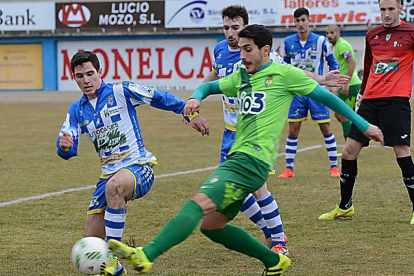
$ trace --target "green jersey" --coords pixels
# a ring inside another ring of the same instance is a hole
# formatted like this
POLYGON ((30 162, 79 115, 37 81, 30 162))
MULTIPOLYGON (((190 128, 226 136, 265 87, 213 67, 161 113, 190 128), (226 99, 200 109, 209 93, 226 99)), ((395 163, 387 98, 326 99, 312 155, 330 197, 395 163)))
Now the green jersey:
MULTIPOLYGON (((352 56, 354 59, 357 64, 357 60, 353 49, 349 42, 342 38, 339 38, 336 43, 334 47, 334 56, 340 66, 340 74, 343 75, 348 75, 348 72, 349 64, 347 60, 352 56)), ((357 69, 355 68, 354 72, 349 82, 350 86, 354 85, 361 84, 361 80, 359 78, 357 74, 357 69)))
POLYGON ((237 129, 235 141, 231 149, 229 154, 236 152, 243 152, 267 163, 272 169, 277 155, 281 134, 286 121, 289 108, 294 94, 302 95, 306 95, 313 91, 318 83, 310 78, 301 70, 292 66, 286 65, 281 65, 273 62, 269 62, 253 74, 246 73, 245 66, 241 66, 238 71, 226 77, 219 80, 219 87, 222 93, 230 97, 238 97, 238 108, 237 129))

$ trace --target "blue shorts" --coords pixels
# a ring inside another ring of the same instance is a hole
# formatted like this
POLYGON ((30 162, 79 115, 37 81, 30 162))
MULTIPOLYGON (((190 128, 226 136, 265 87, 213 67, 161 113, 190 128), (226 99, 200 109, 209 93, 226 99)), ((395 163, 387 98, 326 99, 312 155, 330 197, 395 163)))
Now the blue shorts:
POLYGON ((322 104, 306 96, 300 96, 294 95, 289 111, 288 118, 288 122, 301 122, 306 120, 308 116, 308 110, 310 111, 312 119, 318 123, 325 123, 330 122, 330 117, 329 108, 322 104))
POLYGON ((227 160, 227 156, 235 140, 236 132, 225 128, 223 134, 220 159, 220 164, 226 161, 227 160))
MULTIPOLYGON (((154 180, 154 175, 153 170, 151 166, 147 164, 142 165, 140 164, 134 164, 124 168, 120 170, 128 171, 132 175, 135 180, 135 191, 133 196, 133 200, 145 196, 151 188, 153 184, 154 180)), ((102 213, 105 209, 107 205, 105 194, 106 183, 116 174, 112 174, 105 177, 101 177, 97 183, 96 188, 93 194, 88 210, 87 215, 91 214, 102 213)))

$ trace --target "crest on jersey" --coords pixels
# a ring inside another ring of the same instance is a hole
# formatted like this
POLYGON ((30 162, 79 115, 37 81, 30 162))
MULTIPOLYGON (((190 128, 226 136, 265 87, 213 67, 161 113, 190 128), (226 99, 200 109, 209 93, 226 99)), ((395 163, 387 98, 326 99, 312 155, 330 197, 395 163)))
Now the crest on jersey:
POLYGON ((113 105, 114 101, 113 100, 113 96, 111 95, 109 96, 108 97, 108 101, 109 105, 113 105))
POLYGON ((393 34, 387 34, 386 37, 386 41, 389 41, 392 35, 393 34))
POLYGON ((273 77, 272 76, 268 76, 265 81, 265 85, 266 87, 270 86, 273 82, 273 77))

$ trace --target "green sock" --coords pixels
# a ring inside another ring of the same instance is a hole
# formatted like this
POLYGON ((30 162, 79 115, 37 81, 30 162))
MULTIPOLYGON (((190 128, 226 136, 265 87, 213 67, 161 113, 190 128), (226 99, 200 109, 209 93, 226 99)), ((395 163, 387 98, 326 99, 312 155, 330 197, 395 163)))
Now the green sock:
POLYGON ((271 250, 261 243, 255 239, 248 233, 244 230, 236 226, 231 225, 227 224, 223 229, 211 230, 201 230, 202 233, 214 242, 219 243, 223 245, 227 248, 238 252, 255 258, 260 260, 265 266, 267 268, 277 265, 279 261, 279 255, 275 252, 271 250))
POLYGON ((171 219, 151 242, 142 249, 150 262, 153 262, 157 257, 165 252, 174 246, 180 243, 186 239, 193 231, 196 227, 203 216, 203 212, 200 206, 192 200, 188 200, 184 205, 180 211, 177 216, 171 219))
POLYGON ((345 141, 346 141, 346 139, 349 129, 351 125, 351 122, 349 121, 344 121, 346 122, 341 122, 342 128, 343 129, 343 133, 345 141))

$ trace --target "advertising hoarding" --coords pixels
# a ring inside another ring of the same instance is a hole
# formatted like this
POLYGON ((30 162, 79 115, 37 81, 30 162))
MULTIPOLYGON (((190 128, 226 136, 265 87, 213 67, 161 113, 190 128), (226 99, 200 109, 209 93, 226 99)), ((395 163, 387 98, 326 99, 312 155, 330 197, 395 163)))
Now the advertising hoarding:
POLYGON ((0 45, 0 90, 39 90, 43 89, 43 77, 42 54, 42 45, 38 44, 28 44, 26 45, 0 45))
POLYGON ((164 27, 164 1, 136 1, 134 2, 95 2, 89 3, 85 2, 79 3, 56 3, 56 29, 69 29, 73 28, 88 29, 105 28, 112 29, 141 28, 164 27))
POLYGON ((23 2, 18 2, 16 3, 1 3, 0 8, 0 31, 24 31, 55 30, 55 4, 52 2, 27 3, 23 2))
POLYGON ((86 41, 70 42, 58 42, 58 89, 64 91, 74 91, 78 90, 76 83, 73 81, 70 66, 70 59, 78 50, 89 50, 96 53, 101 63, 103 78, 106 82, 115 82, 125 80, 130 80, 138 84, 168 90, 184 90, 193 89, 198 86, 211 70, 212 62, 212 53, 217 39, 153 39, 149 40, 86 41))

